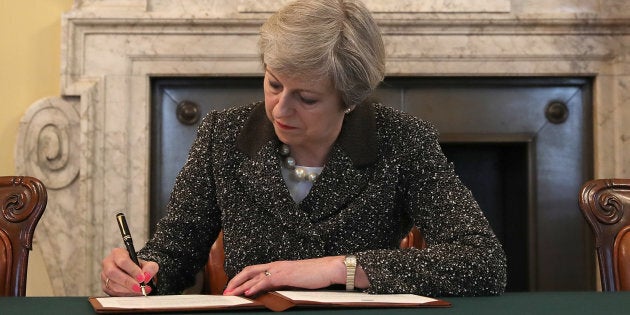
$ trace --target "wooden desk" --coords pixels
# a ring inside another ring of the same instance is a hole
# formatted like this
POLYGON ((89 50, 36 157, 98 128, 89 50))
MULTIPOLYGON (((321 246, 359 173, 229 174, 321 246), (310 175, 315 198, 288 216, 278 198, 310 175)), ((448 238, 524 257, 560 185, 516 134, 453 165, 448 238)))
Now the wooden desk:
MULTIPOLYGON (((452 303, 452 308, 436 308, 380 309, 297 309, 286 311, 280 314, 314 314, 318 315, 339 314, 371 314, 375 315, 418 314, 445 315, 464 314, 470 315, 481 314, 487 315, 498 314, 519 315, 523 314, 540 315, 550 314, 557 315, 567 314, 626 315, 630 314, 630 292, 603 293, 599 292, 533 292, 531 293, 509 293, 496 297, 452 298, 444 298, 452 303)), ((0 297, 0 315, 72 315, 95 314, 86 297, 0 297)), ((233 315, 246 314, 250 315, 274 313, 265 309, 256 311, 200 312, 186 314, 229 314, 233 315)), ((185 313, 167 313, 171 314, 183 314, 185 313)))

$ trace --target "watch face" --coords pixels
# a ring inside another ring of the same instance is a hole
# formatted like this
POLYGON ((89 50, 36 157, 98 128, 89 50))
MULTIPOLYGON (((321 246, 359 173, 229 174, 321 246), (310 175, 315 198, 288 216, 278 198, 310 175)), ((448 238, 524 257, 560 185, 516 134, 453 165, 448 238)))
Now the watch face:
POLYGON ((356 257, 354 256, 346 256, 344 262, 346 266, 351 267, 355 267, 356 265, 356 257))

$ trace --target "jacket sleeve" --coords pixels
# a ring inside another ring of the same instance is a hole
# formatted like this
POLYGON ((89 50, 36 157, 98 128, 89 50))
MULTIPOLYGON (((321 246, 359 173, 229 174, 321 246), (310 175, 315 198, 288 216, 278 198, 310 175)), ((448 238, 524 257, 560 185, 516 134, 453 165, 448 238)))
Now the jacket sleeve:
POLYGON ((413 293, 432 296, 466 296, 502 294, 506 284, 506 259, 502 247, 470 191, 464 186, 443 154, 439 145, 436 130, 426 122, 420 122, 418 127, 420 136, 408 142, 400 177, 401 205, 421 231, 427 244, 426 249, 375 250, 363 252, 357 255, 359 263, 365 271, 370 281, 369 293, 413 293))
POLYGON ((154 261, 159 264, 159 270, 157 276, 157 294, 179 294, 186 288, 194 284, 195 275, 204 265, 207 261, 210 246, 217 236, 221 228, 221 222, 220 211, 217 206, 215 197, 216 191, 212 173, 211 153, 212 149, 212 131, 215 112, 211 112, 204 119, 198 130, 197 136, 189 152, 189 156, 184 166, 178 175, 167 208, 167 214, 157 224, 156 232, 139 253, 139 257, 145 260, 154 261))

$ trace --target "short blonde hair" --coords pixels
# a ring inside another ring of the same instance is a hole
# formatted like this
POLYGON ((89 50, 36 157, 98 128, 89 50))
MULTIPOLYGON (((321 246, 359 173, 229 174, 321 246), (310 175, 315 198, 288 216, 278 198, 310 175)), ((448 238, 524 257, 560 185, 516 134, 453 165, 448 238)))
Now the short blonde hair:
POLYGON ((333 85, 340 93, 346 107, 359 105, 365 101, 383 79, 385 71, 385 56, 384 47, 380 31, 370 12, 359 0, 297 0, 283 8, 269 18, 262 26, 259 47, 263 64, 281 73, 321 76, 329 76, 333 85))

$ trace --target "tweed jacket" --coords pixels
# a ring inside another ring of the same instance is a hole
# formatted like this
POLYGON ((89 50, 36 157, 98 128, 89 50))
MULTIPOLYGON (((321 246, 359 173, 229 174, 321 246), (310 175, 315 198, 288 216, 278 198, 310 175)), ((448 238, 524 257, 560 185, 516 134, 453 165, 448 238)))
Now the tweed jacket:
POLYGON ((380 104, 363 104, 345 117, 340 135, 332 148, 323 170, 305 199, 300 204, 293 201, 281 174, 280 143, 265 113, 263 102, 209 113, 202 122, 186 163, 177 178, 166 216, 159 222, 155 233, 139 254, 142 259, 156 261, 159 265, 157 294, 179 293, 194 282, 194 276, 207 261, 209 248, 222 228, 224 232, 225 270, 230 279, 246 266, 280 260, 294 260, 337 255, 354 254, 370 280, 369 293, 412 293, 431 296, 501 294, 506 286, 506 258, 501 246, 469 190, 462 184, 440 149, 436 130, 429 123, 380 104), (414 224, 421 230, 427 244, 427 249, 398 249, 399 243, 414 224))

